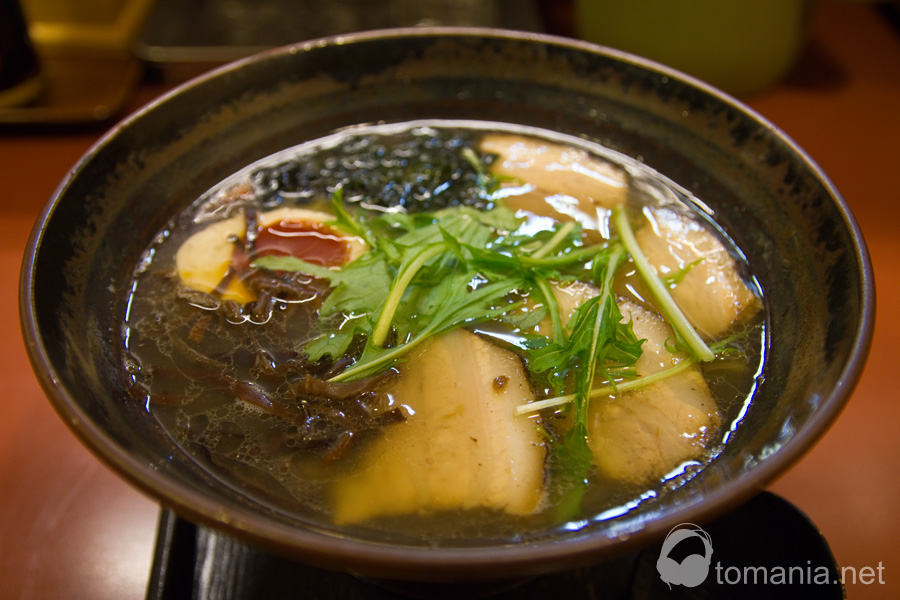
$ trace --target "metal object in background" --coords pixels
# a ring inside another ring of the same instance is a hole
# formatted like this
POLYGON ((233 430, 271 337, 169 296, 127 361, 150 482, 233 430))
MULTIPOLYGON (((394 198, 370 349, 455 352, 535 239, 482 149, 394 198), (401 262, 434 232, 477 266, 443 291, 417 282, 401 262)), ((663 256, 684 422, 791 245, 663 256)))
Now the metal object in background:
POLYGON ((376 29, 417 26, 478 26, 530 31, 543 31, 536 0, 386 0, 379 2, 361 0, 157 0, 137 40, 136 54, 166 79, 176 81, 187 79, 219 65, 271 48, 322 37, 376 29))

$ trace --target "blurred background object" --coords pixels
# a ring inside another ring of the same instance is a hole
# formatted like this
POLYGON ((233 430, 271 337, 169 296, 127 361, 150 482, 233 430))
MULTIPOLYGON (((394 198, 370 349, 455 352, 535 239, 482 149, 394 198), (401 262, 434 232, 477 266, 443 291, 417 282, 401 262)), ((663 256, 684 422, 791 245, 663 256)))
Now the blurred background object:
POLYGON ((18 0, 0 0, 0 107, 7 107, 27 105, 39 96, 41 89, 41 82, 39 64, 30 40, 26 24, 18 0))
POLYGON ((217 66, 268 49, 325 36, 392 27, 427 26, 481 26, 533 31, 543 31, 536 0, 287 0, 0 0, 23 11, 42 74, 43 92, 22 97, 32 102, 25 107, 18 91, 14 103, 0 104, 0 124, 14 126, 108 124, 122 115, 126 103, 142 78, 170 84, 181 82, 217 66))
POLYGON ((154 0, 0 0, 4 3, 20 4, 41 72, 40 94, 35 94, 27 104, 0 104, 0 124, 15 126, 105 124, 120 116, 134 89, 140 81, 142 66, 134 53, 134 40, 154 0))
POLYGON ((807 43, 807 23, 817 2, 810 0, 575 0, 575 29, 578 37, 646 57, 683 71, 735 95, 743 96, 760 91, 776 83, 789 73, 807 43))
POLYGON ((108 124, 123 114, 125 105, 141 81, 172 86, 225 63, 268 49, 332 35, 383 28, 421 26, 475 26, 541 32, 585 39, 662 62, 742 98, 766 89, 794 73, 808 53, 807 32, 810 19, 820 3, 877 4, 886 18, 900 27, 900 0, 379 0, 71 0, 0 0, 3 60, 0 64, 0 125, 108 124), (28 37, 21 36, 23 12, 34 51, 29 51, 28 37))
POLYGON ((30 35, 35 44, 46 49, 63 48, 67 51, 106 57, 129 57, 132 53, 135 36, 142 25, 148 11, 153 4, 153 0, 21 0, 24 11, 28 18, 30 35))
POLYGON ((168 79, 177 81, 196 75, 214 66, 270 48, 331 35, 383 28, 418 26, 475 26, 537 31, 542 29, 534 0, 315 0, 157 0, 137 41, 136 53, 145 63, 168 79))

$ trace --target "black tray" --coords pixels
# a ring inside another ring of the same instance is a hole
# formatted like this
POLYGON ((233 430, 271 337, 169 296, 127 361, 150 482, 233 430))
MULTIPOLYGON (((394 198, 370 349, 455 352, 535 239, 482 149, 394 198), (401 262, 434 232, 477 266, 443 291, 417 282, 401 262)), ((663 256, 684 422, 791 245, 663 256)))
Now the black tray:
MULTIPOLYGON (((712 551, 709 574, 702 584, 692 588, 664 583, 656 569, 661 545, 591 567, 535 578, 491 596, 494 600, 587 599, 704 599, 708 598, 751 599, 842 599, 846 596, 839 569, 825 539, 805 515, 781 498, 765 491, 739 509, 703 527, 711 539, 712 551)), ((387 600, 406 596, 348 574, 309 567, 260 550, 212 530, 189 523, 165 509, 161 513, 157 547, 147 595, 148 600, 192 599, 217 600, 267 599, 340 600, 387 600)), ((485 589, 424 586, 405 590, 422 598, 472 598, 485 589)), ((685 555, 693 553, 688 539, 677 545, 669 557, 680 559, 676 552, 688 543, 685 555)))

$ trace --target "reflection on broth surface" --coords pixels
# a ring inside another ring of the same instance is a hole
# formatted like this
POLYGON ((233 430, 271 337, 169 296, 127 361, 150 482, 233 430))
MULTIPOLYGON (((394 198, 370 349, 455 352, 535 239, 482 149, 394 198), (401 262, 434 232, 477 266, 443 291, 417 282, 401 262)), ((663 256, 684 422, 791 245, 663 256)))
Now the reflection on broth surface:
POLYGON ((403 540, 448 544, 463 538, 522 540, 587 520, 611 518, 682 484, 714 457, 752 393, 764 356, 763 299, 739 253, 683 190, 632 160, 574 138, 491 123, 435 121, 354 128, 273 156, 232 176, 171 221, 136 268, 126 317, 123 358, 132 392, 175 441, 205 469, 244 495, 285 514, 360 533, 379 531, 403 540))

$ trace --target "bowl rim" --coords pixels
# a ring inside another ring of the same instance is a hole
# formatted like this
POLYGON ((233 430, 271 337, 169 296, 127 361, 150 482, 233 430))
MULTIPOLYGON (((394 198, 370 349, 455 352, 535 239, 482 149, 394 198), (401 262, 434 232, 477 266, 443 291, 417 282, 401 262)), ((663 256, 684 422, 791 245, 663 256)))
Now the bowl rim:
POLYGON ((28 240, 20 274, 19 317, 27 353, 41 387, 66 425, 95 456, 139 490, 190 521, 229 532, 257 544, 319 566, 345 568, 363 574, 384 574, 396 579, 417 579, 424 570, 432 578, 454 578, 464 575, 477 580, 524 572, 535 574, 558 569, 558 564, 584 565, 611 554, 635 550, 663 537, 671 528, 687 519, 702 522, 715 518, 745 502, 800 459, 829 428, 846 405, 861 374, 873 336, 875 308, 874 276, 868 251, 859 225, 838 190, 814 160, 780 129, 739 100, 691 76, 651 60, 589 42, 548 34, 479 27, 411 27, 376 30, 323 37, 268 50, 227 64, 182 83, 122 119, 97 140, 60 182, 34 224, 28 240), (829 193, 854 243, 855 258, 860 268, 861 316, 846 362, 834 390, 823 401, 806 425, 772 455, 743 476, 707 493, 701 502, 654 519, 638 531, 617 540, 597 535, 574 536, 563 543, 540 541, 472 548, 426 547, 394 545, 318 533, 313 530, 285 526, 244 507, 227 511, 200 493, 190 490, 127 453, 83 411, 74 397, 57 384, 59 380, 40 336, 33 293, 36 261, 43 238, 43 231, 67 189, 93 157, 102 151, 122 131, 182 93, 235 70, 288 53, 293 54, 334 46, 419 37, 485 38, 548 45, 606 57, 667 77, 699 90, 760 123, 801 159, 829 193))

